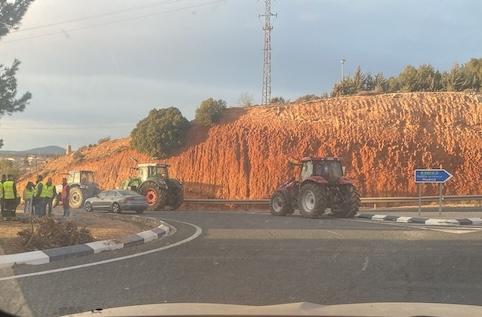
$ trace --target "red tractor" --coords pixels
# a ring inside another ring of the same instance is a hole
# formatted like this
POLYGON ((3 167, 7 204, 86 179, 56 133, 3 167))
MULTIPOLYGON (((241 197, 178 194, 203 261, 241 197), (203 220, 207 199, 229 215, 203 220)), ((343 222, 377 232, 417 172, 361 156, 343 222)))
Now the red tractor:
POLYGON ((290 164, 301 167, 299 180, 292 179, 282 184, 273 195, 271 199, 271 212, 273 215, 282 216, 293 214, 295 209, 299 209, 302 216, 312 218, 319 218, 329 207, 333 216, 341 218, 350 218, 355 216, 359 209, 360 203, 360 196, 351 181, 344 177, 344 168, 339 160, 334 158, 306 157, 298 162, 290 162, 290 164))

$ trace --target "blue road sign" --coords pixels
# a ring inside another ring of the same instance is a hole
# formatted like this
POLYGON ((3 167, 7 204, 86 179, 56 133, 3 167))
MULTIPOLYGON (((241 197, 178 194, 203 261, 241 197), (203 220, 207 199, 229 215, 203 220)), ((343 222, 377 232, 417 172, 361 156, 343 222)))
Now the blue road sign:
POLYGON ((449 179, 453 177, 454 176, 444 169, 416 169, 415 172, 415 182, 418 183, 444 183, 448 181, 449 179))

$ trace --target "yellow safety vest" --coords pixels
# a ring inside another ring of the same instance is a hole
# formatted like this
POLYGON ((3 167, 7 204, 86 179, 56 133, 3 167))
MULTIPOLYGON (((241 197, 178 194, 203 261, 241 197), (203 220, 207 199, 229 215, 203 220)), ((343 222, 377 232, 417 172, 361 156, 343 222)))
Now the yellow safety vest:
POLYGON ((34 194, 34 189, 32 188, 33 189, 28 189, 26 188, 23 193, 23 198, 24 200, 28 200, 32 198, 34 194))
POLYGON ((34 195, 35 197, 39 197, 38 189, 38 185, 41 184, 43 185, 42 188, 46 185, 43 184, 43 182, 38 182, 34 187, 34 195))
POLYGON ((3 183, 4 197, 4 199, 15 199, 16 197, 13 189, 14 187, 14 181, 8 180, 3 183))
POLYGON ((53 191, 54 185, 51 185, 43 184, 42 189, 42 191, 40 195, 41 198, 53 198, 53 191))

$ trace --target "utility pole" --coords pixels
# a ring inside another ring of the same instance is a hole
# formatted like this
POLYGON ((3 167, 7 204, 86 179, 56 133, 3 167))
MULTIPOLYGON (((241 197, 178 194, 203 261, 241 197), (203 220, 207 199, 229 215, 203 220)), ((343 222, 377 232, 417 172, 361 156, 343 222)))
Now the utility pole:
POLYGON ((345 57, 344 59, 343 57, 340 62, 341 62, 341 79, 343 82, 344 78, 344 65, 346 61, 345 57))
POLYGON ((271 21, 271 17, 276 15, 271 10, 271 0, 265 0, 265 13, 259 16, 264 18, 264 24, 263 28, 264 32, 264 53, 263 76, 262 99, 262 104, 265 105, 269 104, 271 100, 271 32, 273 28, 271 21))

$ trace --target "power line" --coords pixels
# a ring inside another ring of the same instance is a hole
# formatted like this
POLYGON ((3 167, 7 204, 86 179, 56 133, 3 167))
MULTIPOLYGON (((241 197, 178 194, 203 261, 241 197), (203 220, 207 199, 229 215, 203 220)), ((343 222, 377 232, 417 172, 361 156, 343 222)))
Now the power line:
POLYGON ((27 40, 55 35, 62 34, 69 32, 88 29, 109 25, 130 21, 146 18, 148 17, 164 15, 171 13, 187 10, 202 7, 210 6, 227 1, 225 0, 218 0, 214 1, 203 3, 196 5, 187 6, 179 8, 172 9, 159 12, 130 18, 120 19, 103 23, 94 24, 92 25, 64 30, 53 32, 35 35, 28 37, 20 38, 2 42, 2 44, 10 43, 27 40))
POLYGON ((127 8, 120 10, 107 12, 99 14, 81 17, 52 23, 16 29, 11 31, 12 34, 22 32, 40 29, 47 28, 60 25, 68 24, 94 19, 96 19, 109 16, 123 14, 121 13, 129 12, 137 10, 141 10, 158 6, 162 5, 166 5, 171 3, 175 3, 183 1, 189 1, 187 0, 166 0, 159 3, 155 3, 148 5, 139 6, 127 8))
POLYGON ((264 52, 263 75, 262 100, 262 104, 266 105, 270 103, 271 99, 271 32, 273 28, 271 21, 271 17, 277 15, 271 11, 271 0, 265 0, 265 13, 260 16, 264 17, 264 24, 263 28, 264 32, 264 52))

